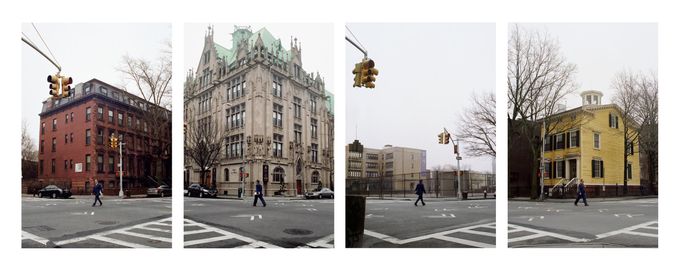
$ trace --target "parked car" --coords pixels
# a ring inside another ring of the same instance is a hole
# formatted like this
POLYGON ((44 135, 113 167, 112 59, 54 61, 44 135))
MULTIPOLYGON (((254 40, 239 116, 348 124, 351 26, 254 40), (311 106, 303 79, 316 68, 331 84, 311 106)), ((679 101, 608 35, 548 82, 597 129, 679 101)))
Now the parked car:
POLYGON ((147 195, 148 197, 155 196, 165 197, 166 196, 172 196, 172 188, 167 185, 159 185, 161 186, 149 188, 147 191, 147 195))
POLYGON ((70 198, 72 194, 68 188, 62 189, 55 185, 49 185, 39 190, 37 194, 42 198, 43 197, 47 196, 53 198, 70 198))
POLYGON ((328 198, 333 199, 334 197, 334 191, 328 188, 319 188, 310 192, 306 192, 305 195, 306 199, 316 198, 320 199, 324 198, 328 198))
POLYGON ((217 197, 217 190, 201 186, 200 184, 193 184, 188 187, 188 196, 192 197, 194 196, 203 198, 204 197, 217 197))

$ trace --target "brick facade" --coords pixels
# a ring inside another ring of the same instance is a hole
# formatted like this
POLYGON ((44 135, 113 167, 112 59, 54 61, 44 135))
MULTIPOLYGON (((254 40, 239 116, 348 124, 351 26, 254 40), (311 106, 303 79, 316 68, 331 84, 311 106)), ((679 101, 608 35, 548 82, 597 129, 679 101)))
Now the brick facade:
MULTIPOLYGON (((105 194, 118 194, 119 188, 118 166, 119 160, 119 150, 110 148, 109 138, 112 133, 118 136, 126 144, 123 149, 123 173, 124 188, 142 194, 145 187, 156 185, 157 181, 170 184, 171 174, 170 150, 163 151, 164 155, 154 155, 152 149, 170 145, 171 140, 170 119, 164 130, 160 143, 149 136, 150 124, 146 123, 143 113, 145 109, 153 106, 140 98, 96 79, 76 85, 74 96, 58 100, 49 99, 43 102, 43 108, 40 117, 38 180, 44 183, 66 182, 70 184, 73 194, 89 194, 94 184, 89 182, 89 177, 104 181, 105 194)), ((171 112, 166 110, 168 119, 171 112)))

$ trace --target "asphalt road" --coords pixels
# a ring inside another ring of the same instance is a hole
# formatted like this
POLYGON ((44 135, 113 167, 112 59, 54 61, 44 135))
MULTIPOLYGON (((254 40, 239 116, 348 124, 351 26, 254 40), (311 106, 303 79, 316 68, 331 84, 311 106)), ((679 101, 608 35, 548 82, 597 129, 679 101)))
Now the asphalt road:
POLYGON ((509 201, 509 224, 508 243, 509 247, 658 247, 658 202, 657 198, 645 199, 606 201, 592 200, 588 198, 588 206, 583 206, 582 201, 575 207, 573 201, 557 202, 529 202, 509 201))
POLYGON ((279 247, 290 248, 298 247, 313 248, 333 248, 334 210, 333 200, 327 199, 317 200, 309 200, 285 198, 264 198, 268 207, 263 207, 259 201, 257 208, 252 206, 252 197, 245 200, 225 199, 197 198, 185 197, 184 244, 186 248, 226 248, 239 247, 262 248, 275 248, 279 247))
POLYGON ((93 197, 75 196, 69 199, 54 199, 29 197, 23 196, 22 201, 22 248, 31 248, 60 247, 69 248, 167 248, 171 248, 171 198, 144 198, 122 199, 115 197, 103 197, 103 206, 92 207, 93 197))
POLYGON ((398 247, 432 248, 437 247, 495 247, 495 200, 451 201, 436 201, 426 199, 426 206, 414 206, 414 201, 398 200, 371 200, 366 201, 365 220, 365 231, 362 247, 381 247, 385 248, 398 247))

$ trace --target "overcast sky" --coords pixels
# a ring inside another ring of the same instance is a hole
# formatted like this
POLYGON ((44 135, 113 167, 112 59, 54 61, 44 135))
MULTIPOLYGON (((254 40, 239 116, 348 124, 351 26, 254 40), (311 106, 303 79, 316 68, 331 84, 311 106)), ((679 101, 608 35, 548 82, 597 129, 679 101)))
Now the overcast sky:
POLYGON ((602 104, 612 103, 615 91, 612 87, 611 83, 616 73, 626 69, 636 72, 641 71, 647 73, 651 71, 657 71, 658 61, 658 47, 657 24, 651 23, 553 23, 549 24, 518 24, 524 28, 530 30, 537 30, 548 34, 558 40, 561 50, 567 61, 576 64, 577 68, 576 81, 579 87, 575 94, 566 99, 567 109, 580 106, 582 102, 579 93, 584 90, 598 90, 604 93, 602 104))
MULTIPOLYGON (((159 58, 166 42, 171 40, 171 24, 74 24, 60 23, 56 24, 36 23, 36 27, 61 66, 63 75, 71 76, 75 83, 71 86, 96 78, 115 86, 122 86, 125 82, 121 73, 115 69, 122 65, 122 57, 127 54, 135 58, 145 58, 149 60, 155 60, 159 58)), ((34 138, 34 142, 38 142, 39 125, 40 119, 38 115, 42 107, 42 101, 49 97, 49 89, 46 76, 57 73, 57 68, 35 50, 22 42, 22 122, 28 121, 30 135, 34 138)), ((27 35, 36 46, 49 55, 48 51, 31 24, 22 24, 22 32, 27 35)), ((21 42, 17 37, 16 42, 21 42)))
MULTIPOLYGON (((350 29, 369 52, 369 57, 374 60, 379 71, 374 89, 352 88, 354 64, 362 59, 362 54, 350 44, 346 44, 346 123, 346 144, 357 138, 367 148, 381 148, 386 144, 427 150, 427 169, 437 165, 456 164, 451 144, 447 146, 437 144, 437 135, 446 127, 452 134, 456 133, 456 122, 463 108, 470 104, 470 98, 474 92, 495 92, 495 24, 367 24, 347 24, 350 29)), ((492 157, 474 158, 464 155, 461 163, 479 171, 492 171, 492 157)))
POLYGON ((196 70, 199 63, 204 45, 204 38, 209 25, 214 25, 214 41, 225 48, 232 49, 232 34, 235 26, 250 26, 253 32, 259 31, 264 26, 276 39, 280 39, 284 48, 289 50, 291 38, 297 38, 301 44, 303 69, 308 73, 320 71, 320 76, 324 79, 327 90, 334 93, 333 66, 333 38, 334 36, 332 24, 298 24, 288 23, 270 24, 248 23, 228 23, 220 24, 198 23, 185 24, 184 70, 186 73, 189 69, 196 70))

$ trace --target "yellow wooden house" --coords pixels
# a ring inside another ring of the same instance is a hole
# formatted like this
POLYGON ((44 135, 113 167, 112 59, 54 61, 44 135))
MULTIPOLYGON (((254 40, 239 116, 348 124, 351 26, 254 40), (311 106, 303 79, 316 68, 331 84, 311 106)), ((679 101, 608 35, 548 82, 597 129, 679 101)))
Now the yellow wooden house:
POLYGON ((543 154, 544 162, 542 166, 545 191, 550 193, 559 194, 562 186, 567 184, 575 190, 575 184, 582 178, 585 183, 588 195, 595 196, 608 196, 623 195, 625 184, 630 192, 639 191, 640 179, 640 171, 638 142, 629 143, 627 161, 627 181, 624 181, 624 135, 622 111, 616 104, 601 105, 602 93, 595 90, 581 92, 583 106, 560 112, 546 118, 544 124, 549 132, 545 136, 545 129, 540 130, 543 141, 543 154))

